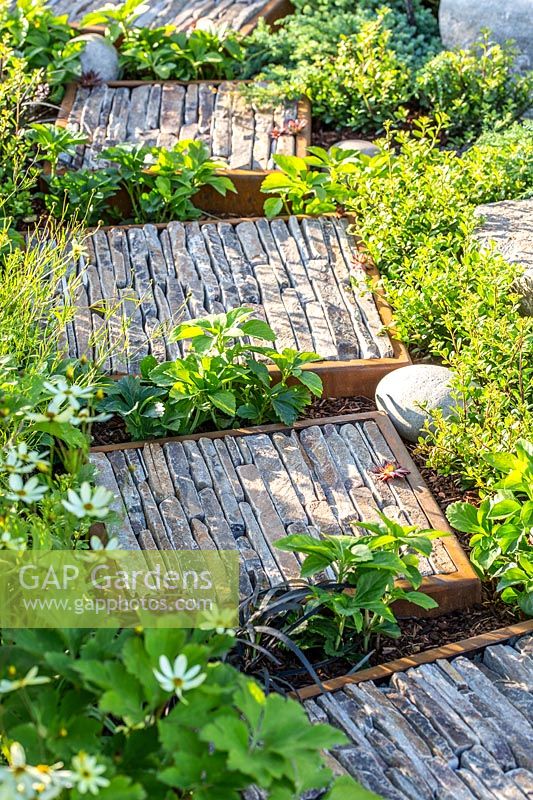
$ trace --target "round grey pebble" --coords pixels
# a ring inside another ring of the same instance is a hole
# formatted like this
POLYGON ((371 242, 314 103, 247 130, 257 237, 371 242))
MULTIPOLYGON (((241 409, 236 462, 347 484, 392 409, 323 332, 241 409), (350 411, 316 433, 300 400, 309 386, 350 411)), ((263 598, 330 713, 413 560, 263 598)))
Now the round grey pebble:
POLYGON ((354 150, 369 156, 373 156, 380 152, 380 148, 378 147, 370 141, 361 139, 344 139, 346 140, 341 140, 334 145, 339 148, 345 150, 354 150))
POLYGON ((119 62, 117 50, 101 35, 93 33, 77 36, 71 41, 76 42, 84 42, 85 45, 80 55, 80 60, 83 74, 91 73, 103 82, 113 81, 118 79, 119 73, 119 62))
POLYGON ((442 409, 444 416, 448 416, 456 406, 456 401, 452 398, 449 387, 453 372, 447 368, 441 366, 420 364, 405 367, 395 370, 384 377, 376 388, 376 402, 378 409, 386 412, 400 435, 409 441, 416 442, 420 436, 426 420, 430 418, 429 412, 438 409, 442 409))

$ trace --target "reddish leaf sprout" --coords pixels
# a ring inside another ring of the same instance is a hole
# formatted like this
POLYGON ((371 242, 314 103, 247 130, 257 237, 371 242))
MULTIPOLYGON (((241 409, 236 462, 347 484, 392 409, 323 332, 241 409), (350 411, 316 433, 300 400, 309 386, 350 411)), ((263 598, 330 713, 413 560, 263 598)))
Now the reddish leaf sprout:
POLYGON ((381 465, 371 468, 371 472, 377 475, 377 480, 383 482, 387 482, 397 478, 404 479, 411 471, 403 467, 396 461, 390 461, 384 460, 381 465))

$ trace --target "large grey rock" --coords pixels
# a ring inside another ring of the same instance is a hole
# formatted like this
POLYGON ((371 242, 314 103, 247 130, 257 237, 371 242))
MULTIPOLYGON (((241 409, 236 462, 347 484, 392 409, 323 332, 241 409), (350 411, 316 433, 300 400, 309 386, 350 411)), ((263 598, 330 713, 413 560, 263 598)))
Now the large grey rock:
POLYGON ((525 69, 533 67, 533 0, 441 0, 439 10, 439 22, 441 37, 446 48, 467 47, 479 38, 482 29, 487 28, 491 31, 491 38, 501 44, 510 39, 514 39, 521 54, 520 66, 525 69))
POLYGON ((90 73, 96 76, 103 82, 113 81, 118 79, 119 73, 119 65, 118 54, 114 46, 107 42, 103 36, 95 33, 91 33, 77 36, 71 41, 76 42, 84 42, 85 45, 80 55, 80 59, 82 70, 82 74, 86 74, 90 73))
POLYGON ((344 150, 353 150, 369 156, 373 156, 380 152, 380 148, 378 147, 370 141, 362 139, 343 139, 333 145, 344 150))
POLYGON ((520 264, 524 267, 523 274, 515 281, 515 287, 522 296, 521 310, 524 315, 533 316, 533 199, 517 201, 506 201, 479 206, 476 210, 476 214, 484 220, 476 233, 480 241, 488 245, 492 240, 496 245, 497 249, 508 262, 520 264))
POLYGON ((446 367, 419 364, 405 367, 391 372, 381 380, 376 389, 376 402, 379 409, 385 411, 402 437, 415 443, 421 434, 424 424, 430 417, 430 412, 440 408, 445 416, 449 415, 456 405, 449 388, 453 372, 446 367))

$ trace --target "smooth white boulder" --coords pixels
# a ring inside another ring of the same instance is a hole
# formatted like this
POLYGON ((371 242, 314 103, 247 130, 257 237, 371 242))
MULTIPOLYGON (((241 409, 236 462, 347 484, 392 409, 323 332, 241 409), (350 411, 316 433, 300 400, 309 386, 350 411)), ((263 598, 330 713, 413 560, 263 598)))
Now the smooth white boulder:
POLYGON ((344 150, 352 150, 357 151, 369 156, 373 156, 380 152, 380 148, 368 140, 360 139, 343 139, 333 145, 344 150))
POLYGON ((520 67, 524 69, 533 69, 533 0, 441 0, 439 8, 439 24, 441 36, 444 46, 449 49, 468 47, 480 37, 481 32, 485 27, 490 30, 492 40, 502 44, 510 39, 514 39, 521 54, 520 67))
POLYGON ((385 376, 379 383, 376 390, 376 402, 378 409, 386 412, 400 435, 409 441, 416 442, 420 436, 425 423, 430 417, 429 411, 442 409, 444 416, 448 416, 456 406, 456 401, 451 397, 450 384, 453 373, 449 368, 435 365, 418 364, 397 369, 385 376))
POLYGON ((84 46, 80 54, 80 59, 83 75, 89 74, 93 75, 103 82, 107 82, 117 80, 119 73, 119 62, 117 50, 101 35, 94 33, 89 33, 74 38, 72 42, 83 42, 84 46))

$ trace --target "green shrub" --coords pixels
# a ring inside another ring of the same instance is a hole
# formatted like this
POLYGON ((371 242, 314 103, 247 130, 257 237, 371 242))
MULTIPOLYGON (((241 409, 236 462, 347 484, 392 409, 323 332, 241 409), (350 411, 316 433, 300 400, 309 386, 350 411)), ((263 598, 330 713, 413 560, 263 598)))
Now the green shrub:
POLYGON ((470 534, 471 560, 480 575, 488 575, 497 581, 497 591, 501 591, 504 602, 516 606, 529 617, 533 616, 533 444, 526 440, 518 440, 514 453, 500 452, 483 455, 484 461, 501 476, 490 488, 497 492, 486 497, 478 508, 468 503, 458 502, 448 507, 447 514, 450 523, 458 530, 470 534))
POLYGON ((489 34, 485 34, 470 50, 445 51, 430 59, 417 76, 417 86, 421 104, 430 114, 443 113, 450 117, 446 127, 449 138, 461 141, 471 139, 487 128, 504 127, 530 106, 533 87, 533 71, 526 75, 520 75, 514 71, 514 63, 517 51, 509 45, 503 47, 490 41, 489 34))
MULTIPOLYGON (((97 795, 100 800, 180 800, 239 800, 244 789, 255 784, 272 798, 297 798, 312 790, 329 789, 333 778, 320 751, 346 742, 344 734, 326 725, 310 723, 301 704, 274 694, 266 696, 258 684, 222 661, 234 640, 226 631, 153 630, 146 631, 28 630, 3 632, 0 659, 2 705, 1 730, 7 764, 0 766, 0 780, 9 797, 15 797, 17 784, 32 785, 39 776, 47 797, 75 800, 81 796, 97 795)), ((326 791, 325 800, 378 800, 345 776, 339 793, 326 791)))

